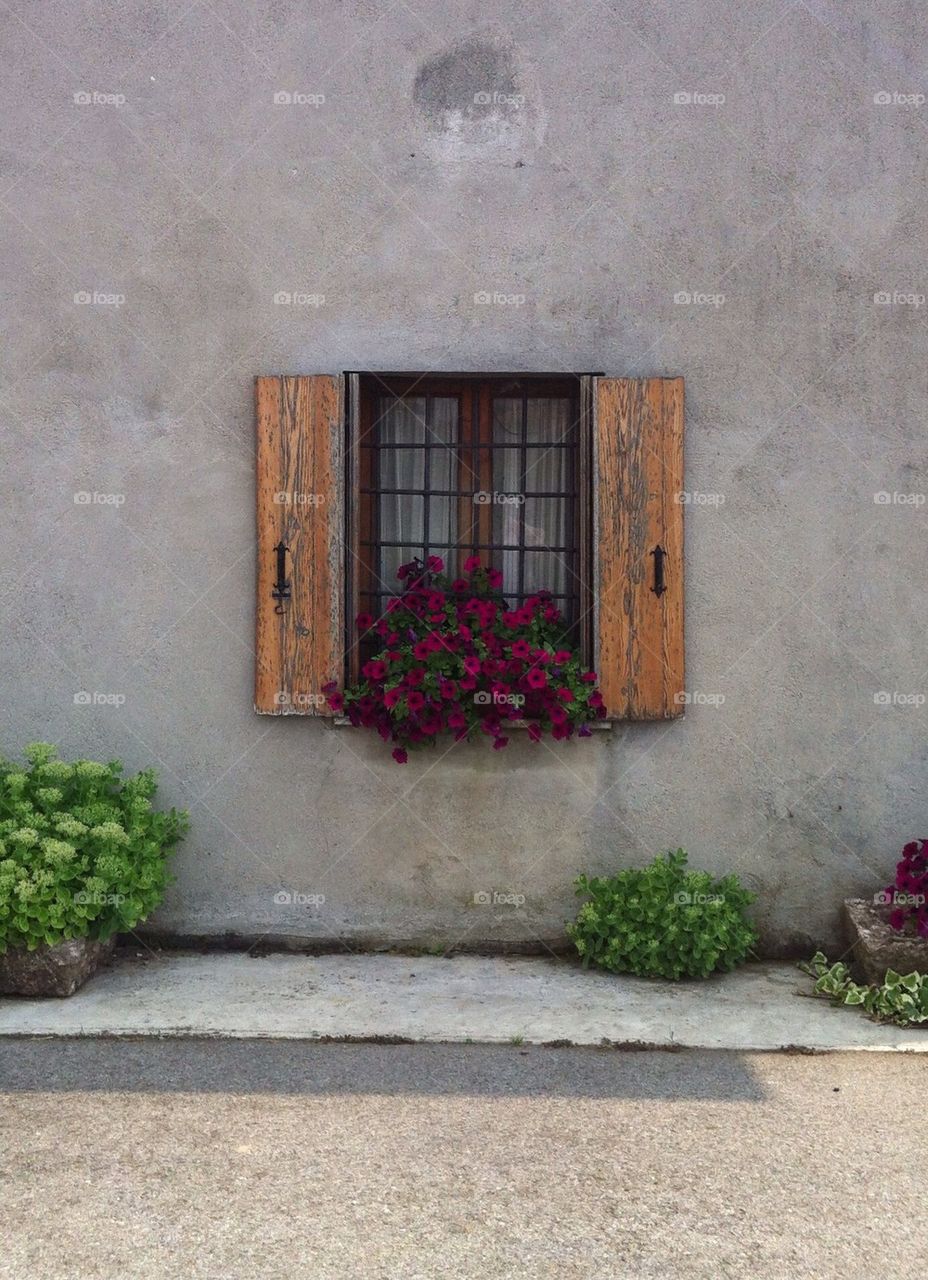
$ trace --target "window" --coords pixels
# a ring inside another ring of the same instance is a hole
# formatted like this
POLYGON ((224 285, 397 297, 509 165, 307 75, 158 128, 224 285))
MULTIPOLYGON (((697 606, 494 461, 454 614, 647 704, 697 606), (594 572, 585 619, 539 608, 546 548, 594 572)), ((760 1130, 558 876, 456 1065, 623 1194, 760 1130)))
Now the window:
POLYGON ((544 585, 556 593, 574 639, 596 671, 608 714, 613 719, 645 720, 678 717, 684 708, 683 592, 683 379, 594 376, 319 374, 257 377, 257 590, 255 709, 261 713, 327 715, 323 686, 351 679, 360 658, 352 627, 355 615, 394 591, 397 565, 417 555, 439 553, 453 572, 468 554, 477 553, 503 571, 505 590, 517 599, 544 585))
POLYGON ((589 537, 587 505, 582 499, 587 444, 581 418, 581 379, 558 377, 387 378, 368 374, 358 379, 357 438, 348 444, 357 454, 359 512, 356 557, 352 557, 353 607, 377 617, 398 587, 397 568, 415 557, 441 556, 451 576, 461 575, 465 559, 474 554, 503 571, 505 595, 513 607, 538 590, 550 590, 565 620, 565 641, 587 644, 590 597, 585 573, 589 537))

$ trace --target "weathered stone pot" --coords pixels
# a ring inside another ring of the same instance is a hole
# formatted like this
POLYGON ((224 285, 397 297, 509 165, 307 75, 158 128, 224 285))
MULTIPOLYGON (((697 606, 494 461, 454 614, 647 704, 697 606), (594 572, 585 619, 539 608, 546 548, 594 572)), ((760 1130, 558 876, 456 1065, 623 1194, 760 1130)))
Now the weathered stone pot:
POLYGON ((32 951, 21 948, 10 948, 0 959, 0 995, 12 995, 32 997, 66 997, 72 995, 109 960, 115 945, 115 936, 103 942, 84 938, 69 939, 51 946, 42 946, 32 951))
POLYGON ((844 901, 844 922, 848 943, 852 949, 854 964, 863 980, 870 983, 882 984, 887 969, 891 968, 904 975, 914 971, 928 974, 928 940, 893 930, 888 921, 890 908, 867 899, 850 899, 844 901))

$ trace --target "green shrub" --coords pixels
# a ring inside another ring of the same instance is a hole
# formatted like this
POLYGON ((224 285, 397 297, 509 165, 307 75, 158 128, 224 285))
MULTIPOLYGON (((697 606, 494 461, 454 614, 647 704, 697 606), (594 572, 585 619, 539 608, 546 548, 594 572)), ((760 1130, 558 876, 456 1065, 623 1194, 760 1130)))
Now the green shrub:
POLYGON ((848 966, 841 962, 831 965, 823 953, 817 952, 810 962, 798 966, 815 979, 814 994, 830 998, 833 1003, 860 1007, 876 1020, 893 1022, 905 1026, 928 1022, 928 976, 914 971, 907 975, 902 975, 891 969, 887 969, 883 984, 857 984, 851 978, 848 966))
POLYGON ((77 936, 104 939, 121 929, 130 929, 159 904, 168 881, 166 854, 187 830, 186 811, 155 812, 150 801, 157 788, 153 769, 124 780, 119 761, 102 764, 82 759, 69 764, 58 760, 55 747, 39 742, 25 748, 28 768, 0 758, 0 955, 10 947, 31 949, 77 936))
POLYGON ((612 971, 662 978, 704 977, 716 970, 729 970, 744 961, 756 940, 756 932, 743 913, 755 896, 742 888, 734 874, 715 881, 710 874, 687 869, 687 854, 681 849, 658 857, 645 869, 625 870, 609 878, 580 876, 575 883, 578 896, 590 895, 573 924, 567 928, 585 967, 592 965, 612 971))

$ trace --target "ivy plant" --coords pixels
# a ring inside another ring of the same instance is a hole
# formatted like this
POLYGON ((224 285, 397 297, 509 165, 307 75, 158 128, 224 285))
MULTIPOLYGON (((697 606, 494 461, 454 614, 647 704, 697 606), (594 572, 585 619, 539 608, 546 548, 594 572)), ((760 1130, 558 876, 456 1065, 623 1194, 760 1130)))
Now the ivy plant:
POLYGON ((34 743, 25 748, 26 766, 0 758, 0 955, 12 947, 31 949, 77 937, 105 939, 120 930, 131 929, 161 901, 168 881, 167 854, 188 829, 186 811, 155 811, 152 805, 157 780, 151 768, 123 780, 121 762, 60 761, 52 744, 34 743))
POLYGON ((641 976, 669 978, 704 977, 717 970, 730 970, 746 959, 756 940, 756 931, 744 913, 755 897, 741 886, 735 874, 715 880, 709 873, 688 869, 686 851, 680 849, 658 857, 646 868, 624 870, 611 877, 579 877, 575 883, 577 895, 589 897, 567 930, 586 968, 591 965, 615 972, 628 972, 641 976))
POLYGON ((887 969, 883 984, 859 984, 852 980, 848 966, 842 962, 831 964, 822 952, 817 952, 810 962, 801 964, 800 969, 815 979, 814 993, 830 999, 836 1004, 860 1007, 875 1020, 893 1022, 903 1027, 928 1022, 928 975, 914 971, 904 976, 891 969, 887 969))

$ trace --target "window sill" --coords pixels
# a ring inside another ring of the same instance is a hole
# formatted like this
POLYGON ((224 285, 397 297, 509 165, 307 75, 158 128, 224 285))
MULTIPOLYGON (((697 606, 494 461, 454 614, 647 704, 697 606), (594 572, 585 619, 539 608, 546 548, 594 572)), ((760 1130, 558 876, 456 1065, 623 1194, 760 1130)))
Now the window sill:
MULTIPOLYGON (((349 719, 345 716, 327 717, 324 722, 331 728, 352 727, 349 719)), ((589 723, 588 727, 593 731, 612 730, 614 721, 610 720, 602 720, 589 723)), ((531 722, 520 720, 508 722, 505 728, 515 730, 527 730, 531 722)))

